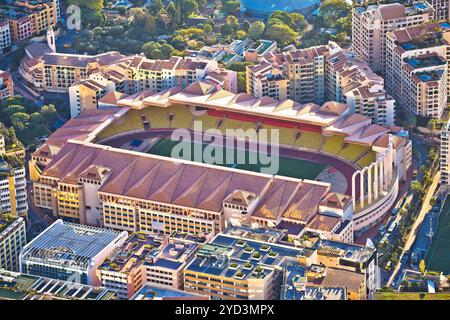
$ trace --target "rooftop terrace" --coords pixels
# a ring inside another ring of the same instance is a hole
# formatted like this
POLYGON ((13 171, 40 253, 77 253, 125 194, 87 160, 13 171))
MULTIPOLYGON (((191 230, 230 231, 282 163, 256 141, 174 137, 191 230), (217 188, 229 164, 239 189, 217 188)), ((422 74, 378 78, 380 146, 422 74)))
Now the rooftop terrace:
POLYGON ((425 67, 444 65, 447 63, 446 60, 441 57, 437 55, 429 55, 427 56, 423 56, 407 58, 406 57, 405 62, 409 64, 412 68, 416 69, 427 68, 425 67))
POLYGON ((71 283, 64 281, 46 278, 20 273, 12 272, 0 269, 0 300, 4 299, 25 300, 36 300, 54 298, 60 299, 81 300, 107 300, 114 299, 116 295, 115 291, 100 287, 94 287, 86 285, 71 283))
POLYGON ((198 247, 197 243, 189 241, 178 240, 173 238, 169 240, 167 236, 155 235, 149 235, 139 232, 131 235, 123 246, 121 250, 117 253, 113 259, 105 261, 99 268, 101 270, 109 270, 127 273, 136 267, 142 265, 163 267, 168 269, 177 270, 182 266, 195 251, 198 247))
POLYGON ((430 71, 416 72, 415 75, 423 82, 437 81, 441 79, 444 72, 443 70, 434 70, 430 71))

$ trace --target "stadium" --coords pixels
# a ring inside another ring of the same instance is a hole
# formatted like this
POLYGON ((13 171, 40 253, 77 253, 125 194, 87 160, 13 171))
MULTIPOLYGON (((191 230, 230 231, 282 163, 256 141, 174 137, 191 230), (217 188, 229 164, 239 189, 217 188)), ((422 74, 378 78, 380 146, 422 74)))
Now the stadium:
POLYGON ((54 134, 33 155, 30 166, 36 205, 51 211, 54 215, 74 218, 78 221, 132 231, 175 231, 194 232, 220 231, 228 223, 246 223, 288 229, 290 234, 298 235, 305 230, 319 230, 328 235, 339 234, 341 241, 344 233, 362 232, 377 223, 392 207, 398 195, 399 184, 411 164, 411 141, 400 127, 384 127, 372 124, 368 117, 351 113, 345 104, 327 102, 321 106, 314 104, 300 104, 290 100, 278 101, 268 97, 258 98, 245 94, 236 94, 219 89, 205 82, 197 82, 184 89, 176 87, 155 94, 148 90, 128 96, 112 92, 100 99, 99 110, 90 110, 71 120, 54 134), (226 129, 235 129, 238 133, 235 137, 236 142, 243 141, 246 147, 252 138, 244 133, 246 129, 277 131, 279 136, 280 171, 274 176, 259 172, 262 165, 214 165, 170 158, 175 142, 169 139, 175 129, 193 130, 195 122, 200 122, 204 130, 212 129, 225 134, 226 129), (98 194, 98 200, 88 199, 87 189, 98 194), (186 225, 181 226, 180 215, 185 221, 186 225), (350 222, 342 222, 350 217, 350 222))

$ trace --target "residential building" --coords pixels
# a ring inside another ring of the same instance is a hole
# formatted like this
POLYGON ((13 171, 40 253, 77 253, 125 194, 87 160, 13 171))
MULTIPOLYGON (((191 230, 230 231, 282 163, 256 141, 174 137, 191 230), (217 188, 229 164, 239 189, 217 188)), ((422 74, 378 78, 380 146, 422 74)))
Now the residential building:
POLYGON ((127 232, 121 232, 65 222, 61 220, 57 220, 24 247, 20 255, 20 272, 38 276, 96 286, 100 285, 100 281, 97 277, 96 272, 97 268, 109 257, 124 243, 128 236, 127 232))
POLYGON ((5 152, 5 156, 0 154, 0 212, 8 212, 13 216, 17 216, 26 217, 28 212, 27 191, 27 185, 23 160, 20 159, 15 156, 7 156, 5 152))
POLYGON ((168 235, 150 235, 142 233, 135 233, 129 238, 115 256, 103 263, 97 270, 98 277, 101 281, 103 286, 117 291, 119 299, 131 299, 144 285, 154 285, 170 289, 178 290, 183 289, 183 281, 182 272, 188 262, 193 258, 198 246, 196 242, 188 242, 173 238, 169 239, 168 235))
POLYGON ((0 135, 0 155, 4 155, 6 152, 6 144, 4 136, 0 135))
POLYGON ((99 71, 108 66, 124 58, 119 52, 110 52, 92 56, 84 55, 52 53, 44 54, 41 59, 43 70, 43 90, 50 92, 67 92, 70 86, 78 82, 86 79, 91 73, 99 71))
POLYGON ((69 87, 69 98, 72 118, 76 117, 80 112, 87 110, 97 109, 99 100, 101 98, 110 92, 115 91, 116 87, 115 82, 108 79, 102 75, 91 75, 87 80, 83 80, 69 87))
POLYGON ((449 1, 445 0, 427 0, 427 1, 434 9, 435 10, 434 15, 434 20, 439 21, 444 20, 448 20, 450 17, 450 5, 449 1))
POLYGON ((0 292, 0 300, 86 300, 90 301, 95 300, 116 300, 116 292, 102 287, 96 287, 83 284, 53 279, 16 272, 12 272, 4 270, 0 270, 0 281, 1 285, 0 292))
POLYGON ((4 269, 12 271, 19 271, 19 256, 22 249, 26 243, 26 231, 25 220, 21 217, 17 217, 4 213, 0 211, 0 269, 4 269))
POLYGON ((8 5, 8 10, 5 9, 5 18, 9 23, 10 28, 13 41, 17 41, 24 40, 33 36, 40 34, 49 28, 57 25, 59 12, 59 0, 41 0, 37 1, 16 1, 12 4, 8 5))
POLYGON ((447 107, 447 96, 448 70, 447 61, 435 54, 429 54, 421 56, 417 56, 413 58, 406 59, 405 63, 403 83, 405 96, 403 96, 404 105, 409 113, 413 114, 440 119, 444 111, 447 107))
POLYGON ((164 287, 160 287, 152 285, 145 285, 130 299, 133 300, 145 301, 154 300, 183 300, 181 301, 190 300, 209 300, 208 296, 191 293, 186 292, 182 290, 172 289, 168 289, 164 287))
POLYGON ((211 46, 205 46, 198 51, 191 52, 191 56, 203 59, 208 59, 217 61, 227 66, 228 66, 235 62, 241 62, 246 61, 256 63, 260 61, 263 57, 267 56, 276 51, 277 47, 276 41, 264 40, 263 39, 254 41, 248 38, 243 40, 235 40, 230 44, 219 44, 211 46))
POLYGON ((355 6, 352 10, 352 50, 358 57, 367 62, 373 71, 383 73, 385 69, 386 51, 386 37, 389 32, 403 28, 413 26, 420 26, 432 20, 434 16, 434 11, 432 6, 425 1, 406 5, 400 3, 378 4, 364 4, 360 6, 355 6))
POLYGON ((307 296, 312 299, 321 299, 321 295, 312 292, 315 288, 327 290, 331 288, 339 288, 330 299, 367 299, 369 292, 375 290, 376 266, 376 251, 370 248, 329 241, 322 241, 318 238, 308 238, 308 246, 287 244, 283 239, 283 233, 269 229, 263 229, 245 230, 244 236, 237 236, 240 227, 233 227, 222 234, 217 235, 212 242, 208 243, 199 250, 195 258, 186 268, 184 272, 185 291, 209 296, 214 299, 266 300, 275 299, 281 297, 289 299, 301 299, 306 297, 296 297, 294 293, 290 294, 286 293, 287 286, 292 285, 291 280, 295 279, 303 282, 304 287, 309 287, 307 296))
POLYGON ((448 73, 448 65, 450 61, 448 57, 450 36, 450 24, 443 22, 405 28, 387 34, 386 53, 386 70, 385 75, 386 87, 397 102, 398 107, 402 108, 409 113, 422 116, 440 118, 446 107, 446 100, 450 90, 450 77, 448 73))
POLYGON ((10 47, 12 43, 11 40, 11 33, 9 25, 9 23, 7 20, 3 19, 4 20, 0 20, 0 54, 2 54, 6 49, 10 47))
POLYGON ((441 183, 441 187, 445 192, 450 193, 450 120, 442 127, 441 131, 440 154, 440 161, 441 183))
POLYGON ((267 96, 279 100, 284 100, 289 98, 289 80, 284 77, 282 70, 273 66, 267 62, 263 62, 257 65, 247 67, 246 84, 248 93, 256 97, 260 97, 267 96))
POLYGON ((326 96, 327 100, 335 101, 345 103, 350 107, 352 113, 363 115, 371 119, 373 123, 384 125, 393 125, 395 117, 395 100, 386 92, 383 78, 373 72, 367 63, 355 58, 353 54, 339 50, 327 58, 326 71, 326 96))
POLYGON ((0 102, 14 96, 14 85, 13 80, 11 76, 8 72, 0 70, 0 102))
POLYGON ((281 54, 275 54, 267 57, 255 65, 247 67, 247 81, 246 85, 247 93, 257 97, 269 97, 281 100, 288 98, 297 102, 304 103, 312 102, 320 104, 326 101, 334 101, 347 104, 351 112, 363 115, 371 118, 372 122, 381 125, 393 125, 395 114, 394 110, 395 102, 385 91, 383 78, 375 74, 366 63, 357 58, 352 54, 345 51, 334 42, 329 42, 329 44, 305 49, 288 51, 281 54))

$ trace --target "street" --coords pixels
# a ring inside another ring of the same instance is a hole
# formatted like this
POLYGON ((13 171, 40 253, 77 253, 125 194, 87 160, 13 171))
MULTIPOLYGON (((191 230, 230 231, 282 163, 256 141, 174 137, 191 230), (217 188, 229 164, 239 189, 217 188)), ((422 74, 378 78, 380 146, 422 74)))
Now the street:
MULTIPOLYGON (((398 286, 398 279, 402 274, 403 269, 408 267, 407 262, 409 260, 409 256, 411 248, 415 241, 417 234, 417 229, 421 224, 426 214, 432 207, 430 201, 435 191, 440 180, 440 172, 437 172, 433 179, 433 181, 431 185, 428 189, 421 209, 417 218, 414 223, 412 228, 409 234, 401 255, 400 256, 399 261, 391 275, 387 284, 389 287, 391 284, 395 284, 395 286, 398 286)), ((411 201, 411 199, 408 200, 411 201)))

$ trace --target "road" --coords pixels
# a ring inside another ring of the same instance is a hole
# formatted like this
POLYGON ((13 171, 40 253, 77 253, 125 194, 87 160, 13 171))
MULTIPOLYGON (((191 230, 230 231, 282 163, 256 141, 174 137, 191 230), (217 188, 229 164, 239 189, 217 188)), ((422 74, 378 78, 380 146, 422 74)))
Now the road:
POLYGON ((396 278, 399 271, 406 267, 407 258, 413 244, 414 244, 417 234, 418 228, 421 224, 427 212, 431 211, 432 205, 431 207, 430 201, 435 191, 440 180, 440 172, 437 172, 433 179, 433 181, 431 185, 428 189, 420 212, 414 223, 407 240, 405 244, 401 255, 400 256, 399 261, 389 279, 387 284, 389 287, 396 278))

